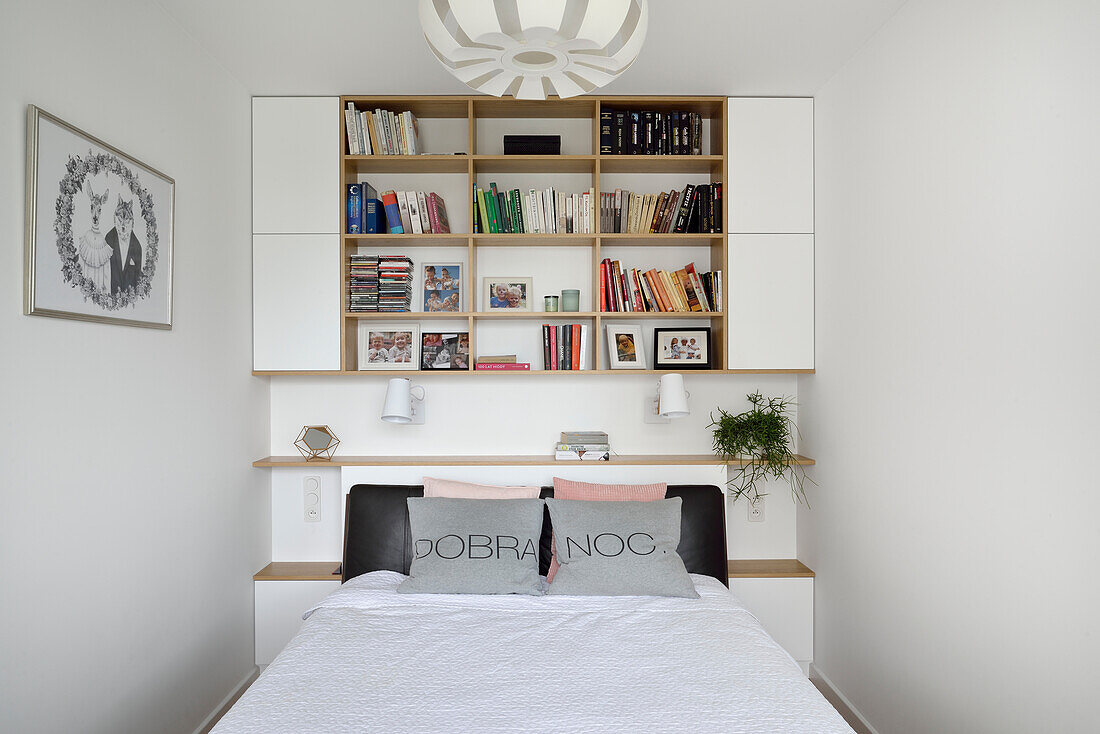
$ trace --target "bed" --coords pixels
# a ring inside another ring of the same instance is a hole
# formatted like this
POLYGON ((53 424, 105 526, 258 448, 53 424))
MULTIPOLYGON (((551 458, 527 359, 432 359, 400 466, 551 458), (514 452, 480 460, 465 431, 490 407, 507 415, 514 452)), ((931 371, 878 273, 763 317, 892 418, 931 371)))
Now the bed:
MULTIPOLYGON (((400 594, 395 591, 412 561, 405 499, 423 493, 419 486, 355 485, 347 497, 343 585, 306 614, 302 629, 212 731, 216 734, 278 734, 284 732, 802 732, 820 734, 852 731, 726 586, 723 498, 717 487, 671 485, 667 494, 683 500, 681 554, 701 598, 400 594)), ((549 518, 543 530, 542 571, 549 562, 549 518)))

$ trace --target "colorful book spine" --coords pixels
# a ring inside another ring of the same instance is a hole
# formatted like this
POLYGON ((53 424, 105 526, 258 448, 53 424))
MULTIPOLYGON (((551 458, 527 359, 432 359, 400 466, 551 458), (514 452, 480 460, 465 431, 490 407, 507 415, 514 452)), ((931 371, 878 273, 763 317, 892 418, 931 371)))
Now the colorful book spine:
POLYGON ((382 200, 385 210, 386 220, 391 234, 401 234, 405 233, 402 223, 396 191, 389 190, 382 193, 382 200))
POLYGON ((368 234, 376 234, 383 233, 386 221, 384 206, 381 200, 377 199, 367 199, 364 205, 363 214, 363 233, 368 234))
POLYGON ((488 363, 478 362, 475 367, 476 370, 485 371, 530 371, 530 363, 525 362, 521 363, 500 363, 490 362, 488 363))
POLYGON ((347 184, 346 225, 346 234, 363 234, 363 211, 362 188, 360 184, 347 184))

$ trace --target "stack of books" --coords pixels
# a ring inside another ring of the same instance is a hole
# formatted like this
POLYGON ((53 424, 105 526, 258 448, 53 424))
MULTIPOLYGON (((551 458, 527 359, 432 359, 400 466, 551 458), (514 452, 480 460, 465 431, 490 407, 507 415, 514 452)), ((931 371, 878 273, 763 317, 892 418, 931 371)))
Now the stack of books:
POLYGON ((379 233, 402 234, 441 234, 450 232, 449 221, 444 200, 434 192, 400 191, 389 190, 382 193, 380 200, 374 198, 377 194, 369 183, 348 185, 348 234, 362 233, 371 234, 379 233), (359 223, 353 215, 357 211, 362 211, 362 219, 359 223), (357 195, 366 197, 360 206, 356 201, 357 195), (352 229, 358 224, 358 232, 352 229))
POLYGON ((610 447, 607 433, 599 431, 568 431, 560 433, 560 441, 555 448, 555 459, 560 460, 608 461, 610 457, 610 447))
POLYGON ((489 184, 489 191, 475 185, 473 189, 474 233, 529 233, 534 234, 577 233, 594 233, 593 211, 594 189, 584 192, 568 194, 552 188, 540 189, 529 189, 526 193, 517 188, 510 191, 498 191, 495 182, 489 184))
POLYGON ((660 111, 614 110, 603 108, 600 114, 600 155, 702 155, 702 118, 699 113, 684 111, 660 111))
POLYGON ((671 272, 653 269, 644 272, 636 268, 625 269, 618 260, 605 259, 600 265, 601 285, 600 292, 601 312, 661 312, 670 311, 721 312, 722 271, 699 273, 692 262, 686 265, 683 269, 671 272))
POLYGON ((350 255, 349 260, 349 275, 348 312, 378 312, 379 256, 363 255, 350 255))
POLYGON ((349 155, 416 155, 422 153, 418 141, 418 119, 409 111, 396 113, 381 109, 359 111, 353 102, 348 102, 345 112, 345 122, 349 155))
POLYGON ((377 311, 382 312, 406 312, 410 311, 412 291, 413 263, 411 259, 403 255, 379 255, 378 260, 378 304, 377 311))
POLYGON ((600 213, 601 231, 608 233, 722 233, 722 182, 712 182, 698 185, 688 185, 681 191, 676 190, 651 194, 640 194, 620 189, 600 194, 600 213))
POLYGON ((586 369, 587 357, 588 324, 575 324, 557 325, 543 324, 544 370, 579 370, 586 369))
POLYGON ((475 367, 476 370, 491 371, 530 371, 530 362, 517 362, 517 357, 514 355, 496 355, 482 356, 478 357, 475 367))

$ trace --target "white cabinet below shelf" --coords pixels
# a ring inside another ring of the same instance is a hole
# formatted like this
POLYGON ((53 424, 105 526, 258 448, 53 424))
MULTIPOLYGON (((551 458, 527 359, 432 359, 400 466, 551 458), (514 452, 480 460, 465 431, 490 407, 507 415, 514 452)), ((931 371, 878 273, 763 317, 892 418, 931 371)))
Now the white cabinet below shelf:
POLYGON ((269 665, 299 630, 303 622, 302 615, 339 586, 341 581, 335 579, 331 581, 310 580, 306 581, 266 580, 254 582, 255 592, 255 661, 257 665, 269 665))
POLYGON ((341 323, 340 235, 254 235, 253 240, 253 370, 340 370, 341 323))
POLYGON ((814 235, 778 235, 730 235, 728 273, 729 326, 728 363, 731 369, 814 369, 814 235))
POLYGON ((252 149, 253 233, 341 233, 341 183, 338 178, 340 162, 340 105, 338 97, 255 97, 252 101, 252 149))
POLYGON ((769 635, 795 659, 807 674, 809 665, 813 660, 813 578, 732 578, 730 582, 730 589, 759 621, 769 635))

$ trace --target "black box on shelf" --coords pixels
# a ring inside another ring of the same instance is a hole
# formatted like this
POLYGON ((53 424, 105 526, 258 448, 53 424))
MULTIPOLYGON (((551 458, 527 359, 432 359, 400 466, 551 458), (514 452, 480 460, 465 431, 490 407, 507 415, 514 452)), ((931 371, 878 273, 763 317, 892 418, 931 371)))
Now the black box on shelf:
POLYGON ((561 148, 561 135, 504 135, 504 155, 559 155, 561 148))

